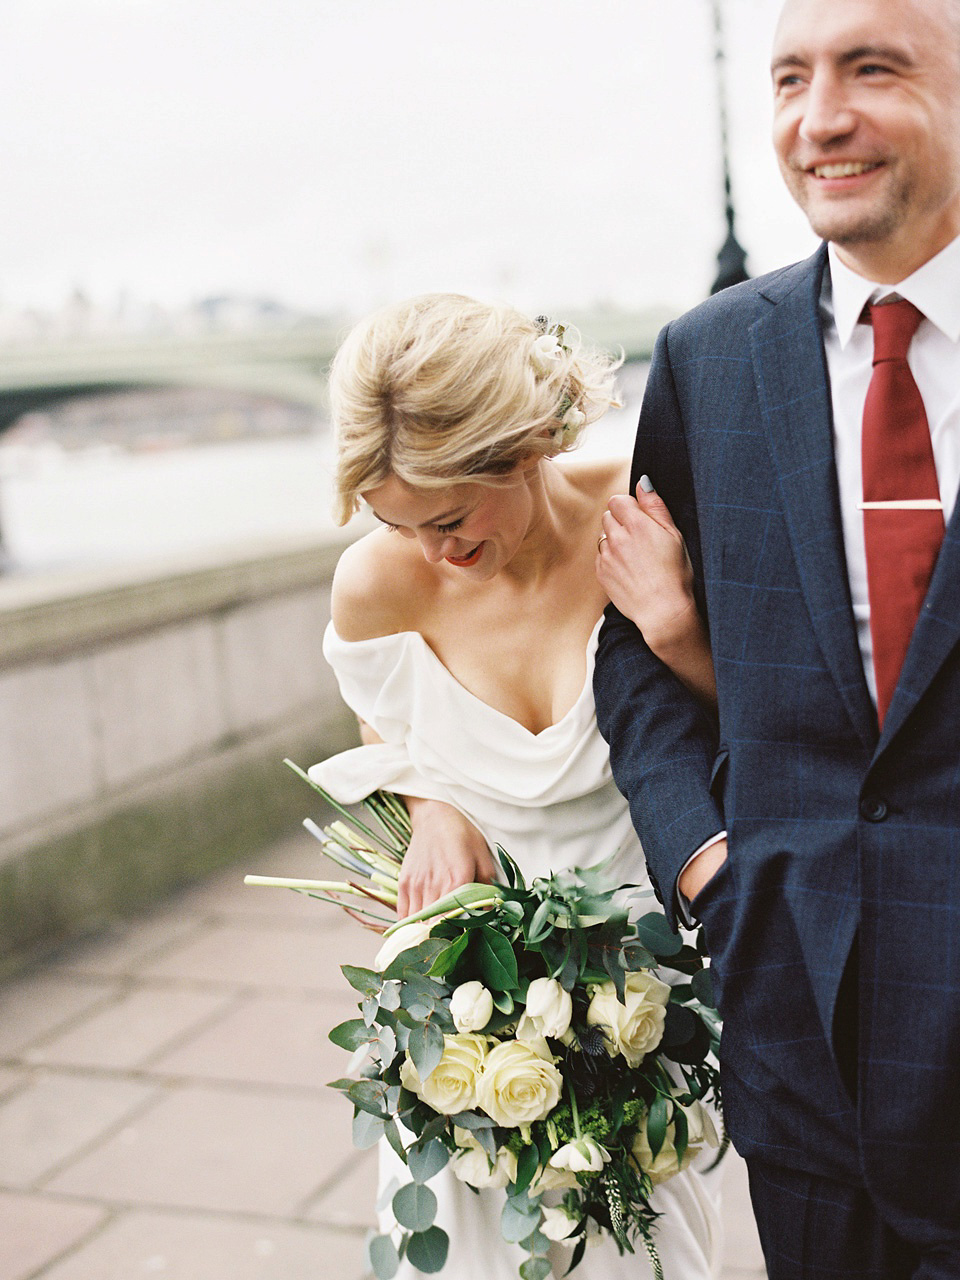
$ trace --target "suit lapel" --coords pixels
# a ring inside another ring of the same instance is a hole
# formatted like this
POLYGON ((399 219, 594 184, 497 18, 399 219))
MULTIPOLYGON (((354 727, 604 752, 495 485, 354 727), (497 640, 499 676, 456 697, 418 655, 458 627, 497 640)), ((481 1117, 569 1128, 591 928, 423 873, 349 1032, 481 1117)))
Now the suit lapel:
POLYGON ((832 410, 819 315, 819 299, 826 254, 825 246, 812 259, 775 278, 763 291, 774 307, 751 327, 752 357, 763 421, 780 488, 791 544, 816 638, 854 726, 865 745, 872 751, 877 739, 876 715, 866 686, 851 603, 842 534, 832 428, 832 410))
POLYGON ((902 726, 919 699, 933 681, 944 661, 960 639, 960 501, 957 502, 945 535, 926 599, 912 637, 893 699, 886 715, 878 751, 882 751, 902 726))

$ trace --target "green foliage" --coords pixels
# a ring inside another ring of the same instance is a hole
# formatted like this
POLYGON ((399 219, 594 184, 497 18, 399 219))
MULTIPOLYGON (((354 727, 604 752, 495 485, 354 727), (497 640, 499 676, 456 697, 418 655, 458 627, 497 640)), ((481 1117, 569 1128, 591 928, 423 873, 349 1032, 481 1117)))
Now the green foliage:
POLYGON ((571 1271, 583 1255, 587 1223, 596 1223, 626 1252, 640 1245, 649 1251, 656 1215, 650 1206, 651 1183, 630 1155, 639 1130, 644 1127, 655 1158, 671 1134, 681 1159, 690 1139, 683 1104, 719 1096, 715 1059, 720 1029, 702 945, 687 946, 657 912, 628 916, 628 896, 611 889, 600 870, 552 875, 526 885, 514 862, 500 850, 505 882, 500 900, 481 906, 464 905, 457 915, 438 921, 427 939, 398 955, 384 972, 344 965, 344 976, 360 997, 360 1014, 332 1029, 331 1040, 358 1058, 368 1053, 358 1077, 332 1082, 354 1104, 354 1143, 363 1150, 384 1137, 407 1164, 412 1179, 387 1198, 401 1230, 399 1249, 388 1236, 375 1236, 370 1246, 371 1267, 378 1280, 391 1280, 403 1256, 422 1273, 437 1272, 446 1260, 450 1241, 435 1224, 436 1198, 428 1185, 458 1147, 455 1129, 467 1130, 493 1163, 505 1149, 517 1158, 515 1181, 506 1195, 501 1224, 504 1239, 522 1246, 527 1256, 520 1269, 521 1280, 546 1280, 550 1271, 535 1180, 558 1147, 589 1135, 612 1157, 603 1170, 583 1173, 563 1201, 580 1224, 572 1239, 571 1271), (477 1109, 450 1116, 439 1114, 401 1084, 400 1069, 408 1058, 424 1082, 444 1055, 446 1038, 457 1031, 450 1012, 451 993, 463 982, 480 981, 490 992, 495 1007, 482 1035, 512 1038, 533 980, 553 976, 572 997, 571 1035, 547 1043, 564 1081, 564 1094, 546 1119, 513 1129, 503 1128, 477 1109), (611 1056, 585 1019, 596 984, 612 981, 622 1001, 628 973, 649 969, 673 980, 661 1044, 633 1069, 621 1055, 611 1056))

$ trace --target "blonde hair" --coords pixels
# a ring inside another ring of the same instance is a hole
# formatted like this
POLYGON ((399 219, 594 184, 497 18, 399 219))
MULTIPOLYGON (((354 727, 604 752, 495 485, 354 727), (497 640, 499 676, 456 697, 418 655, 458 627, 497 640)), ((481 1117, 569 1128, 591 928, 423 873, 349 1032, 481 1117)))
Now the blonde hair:
POLYGON ((395 476, 415 488, 436 488, 467 481, 494 484, 524 459, 554 456, 575 446, 583 428, 616 403, 612 384, 622 360, 583 349, 577 336, 567 329, 549 360, 535 362, 534 347, 545 336, 545 322, 533 322, 509 307, 488 305, 454 294, 428 294, 382 309, 358 324, 341 345, 331 368, 330 388, 338 456, 335 483, 335 516, 342 526, 358 508, 360 495, 395 476))

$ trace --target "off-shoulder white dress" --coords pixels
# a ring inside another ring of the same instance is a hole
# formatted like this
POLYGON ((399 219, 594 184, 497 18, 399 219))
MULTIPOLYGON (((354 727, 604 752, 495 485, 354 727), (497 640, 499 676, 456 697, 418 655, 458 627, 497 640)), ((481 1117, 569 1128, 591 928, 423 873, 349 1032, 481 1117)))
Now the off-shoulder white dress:
MULTIPOLYGON (((597 728, 591 691, 599 622, 587 648, 585 681, 577 702, 560 721, 536 734, 474 696, 450 674, 418 632, 407 632, 360 642, 344 642, 330 625, 324 637, 324 654, 336 674, 344 700, 384 741, 340 754, 312 767, 309 775, 344 804, 359 801, 377 787, 452 803, 479 828, 491 845, 502 844, 529 880, 561 869, 592 866, 609 858, 609 873, 618 883, 648 884, 642 852, 627 807, 612 778, 606 745, 597 728)), ((655 1237, 667 1280, 702 1280, 719 1275, 721 1239, 716 1180, 691 1169, 656 1189, 653 1204, 662 1214, 655 1237)), ((476 1193, 445 1170, 430 1182, 440 1201, 437 1222, 451 1237, 450 1255, 443 1274, 453 1280, 516 1280, 522 1252, 501 1242, 499 1223, 504 1193, 495 1190, 476 1193)), ((612 1241, 589 1249, 575 1275, 582 1280, 641 1280, 652 1273, 644 1254, 620 1256, 612 1241)), ((381 1181, 406 1174, 402 1163, 385 1147, 381 1181)), ((564 1273, 571 1253, 557 1248, 556 1276, 564 1273)), ((404 1262, 399 1275, 404 1280, 420 1275, 404 1262)))

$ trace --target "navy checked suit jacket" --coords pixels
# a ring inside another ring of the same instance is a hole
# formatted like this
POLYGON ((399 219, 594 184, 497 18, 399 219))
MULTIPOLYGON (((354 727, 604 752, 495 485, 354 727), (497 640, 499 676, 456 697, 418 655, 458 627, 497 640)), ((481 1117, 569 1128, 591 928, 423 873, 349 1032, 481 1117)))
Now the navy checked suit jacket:
POLYGON ((719 720, 712 719, 646 647, 634 626, 610 606, 602 630, 595 674, 596 710, 618 784, 628 799, 661 900, 672 916, 677 875, 696 848, 723 827, 729 831, 729 860, 694 902, 710 943, 724 1024, 722 1063, 727 1126, 742 1153, 869 1187, 896 1219, 960 1223, 960 503, 952 519, 882 735, 864 677, 849 595, 832 437, 832 412, 818 306, 826 253, 824 247, 809 261, 723 292, 667 327, 658 340, 641 414, 632 480, 648 472, 688 541, 700 606, 708 621, 718 686, 719 720), (855 935, 860 949, 858 1104, 855 1108, 837 1069, 832 1023, 839 984, 855 935))

